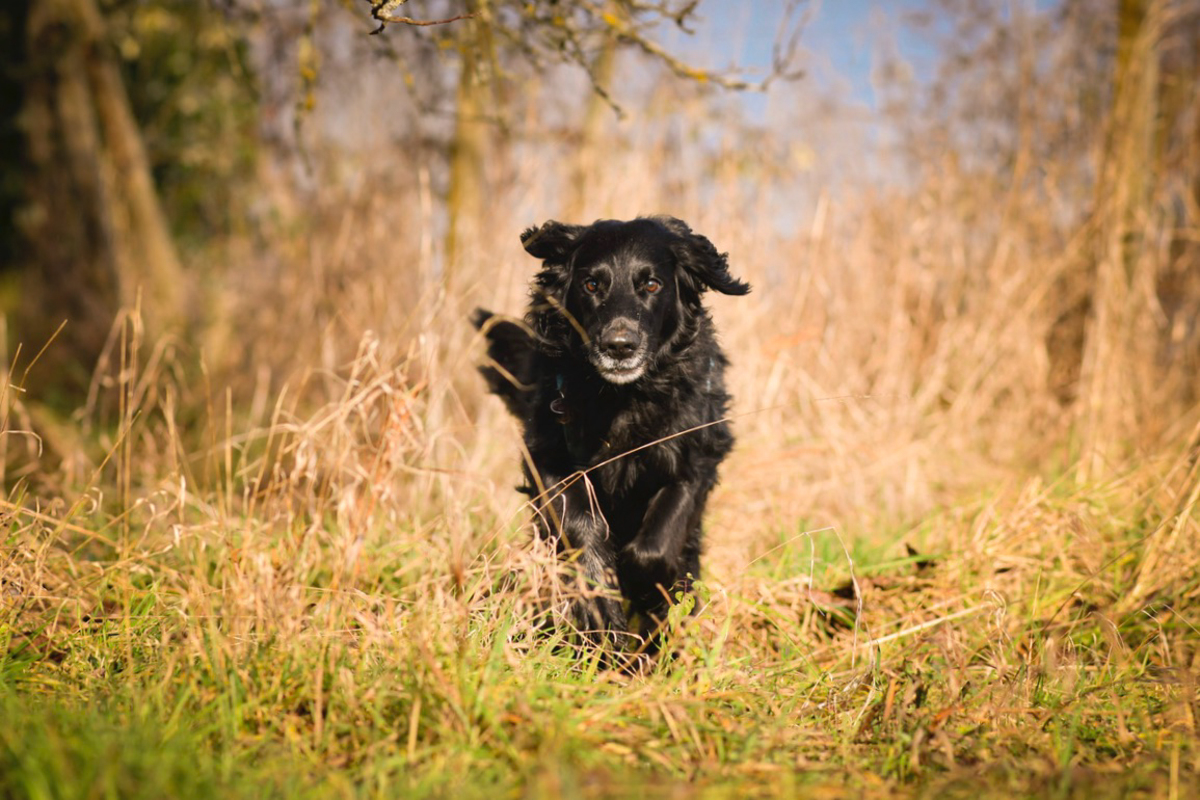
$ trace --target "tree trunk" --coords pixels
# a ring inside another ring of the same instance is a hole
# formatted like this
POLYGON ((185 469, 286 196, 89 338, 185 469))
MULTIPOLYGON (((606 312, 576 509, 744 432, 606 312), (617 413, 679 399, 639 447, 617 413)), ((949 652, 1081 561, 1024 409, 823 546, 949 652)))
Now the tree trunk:
POLYGON ((470 10, 480 15, 464 23, 461 47, 461 70, 457 89, 455 126, 450 151, 450 165, 447 198, 448 224, 444 281, 449 282, 467 246, 478 241, 480 225, 485 213, 486 171, 491 135, 491 91, 494 87, 494 52, 490 29, 488 0, 476 0, 470 4, 470 10))
MULTIPOLYGON (((565 206, 562 219, 574 222, 588 222, 606 213, 606 209, 597 207, 589 189, 593 184, 593 177, 601 166, 602 154, 609 121, 615 112, 609 101, 594 90, 588 101, 579 137, 579 144, 573 160, 565 206)), ((592 79, 606 91, 611 85, 615 67, 618 38, 614 29, 610 28, 605 37, 602 48, 591 67, 592 79)), ((610 1, 606 7, 606 13, 615 16, 624 12, 618 3, 610 1)))
POLYGON ((1081 380, 1082 441, 1081 479, 1101 477, 1139 427, 1135 414, 1153 385, 1154 344, 1157 340, 1154 293, 1157 261, 1148 234, 1155 222, 1150 193, 1160 173, 1154 137, 1157 116, 1159 43, 1164 10, 1162 0, 1118 0, 1119 38, 1113 83, 1113 104, 1098 178, 1093 248, 1095 268, 1090 317, 1086 329, 1081 380))
POLYGON ((22 234, 28 244, 28 260, 23 266, 22 299, 17 319, 18 341, 36 351, 64 320, 68 324, 31 377, 31 392, 73 392, 86 385, 120 309, 140 306, 144 340, 151 341, 183 325, 183 275, 153 183, 139 128, 134 119, 115 59, 107 47, 103 20, 94 0, 33 0, 27 26, 29 65, 23 119, 28 155, 28 203, 22 218, 22 234))

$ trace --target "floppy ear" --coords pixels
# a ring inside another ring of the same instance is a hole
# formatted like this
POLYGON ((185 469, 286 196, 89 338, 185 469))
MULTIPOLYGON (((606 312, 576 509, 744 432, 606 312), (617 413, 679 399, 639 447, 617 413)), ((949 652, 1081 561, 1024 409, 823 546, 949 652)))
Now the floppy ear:
POLYGON ((563 261, 574 248, 585 226, 564 224, 550 219, 539 228, 530 227, 521 234, 522 245, 529 254, 537 258, 553 262, 563 261))
POLYGON ((678 267, 700 284, 695 288, 699 291, 708 288, 730 295, 745 295, 751 290, 750 285, 731 276, 728 267, 727 254, 719 253, 707 238, 693 232, 687 224, 674 217, 662 216, 654 218, 679 238, 672 248, 677 260, 678 267))
POLYGON ((534 277, 532 291, 532 303, 526 319, 537 337, 538 349, 548 354, 556 354, 566 347, 572 330, 566 315, 566 300, 571 280, 571 257, 588 226, 570 225, 550 220, 538 228, 528 228, 521 235, 522 245, 529 254, 544 261, 542 268, 534 277))

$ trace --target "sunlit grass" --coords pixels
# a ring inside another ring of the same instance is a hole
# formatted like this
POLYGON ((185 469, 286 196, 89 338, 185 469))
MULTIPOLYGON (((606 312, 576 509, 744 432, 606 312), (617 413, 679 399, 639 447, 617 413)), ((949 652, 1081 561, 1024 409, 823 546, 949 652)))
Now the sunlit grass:
POLYGON ((517 314, 533 268, 516 234, 554 214, 559 153, 510 152, 485 234, 449 265, 430 235, 440 222, 425 185, 330 187, 263 243, 221 242, 232 264, 207 267, 222 289, 212 321, 195 342, 140 342, 136 312, 122 320, 84 407, 62 419, 26 403, 10 372, 0 398, 7 498, 0 502, 0 797, 794 797, 1194 796, 1200 790, 1196 719, 1200 576, 1196 410, 1156 390, 1194 377, 1152 359, 1124 358, 1142 404, 1111 426, 1086 426, 1087 410, 1052 383, 1048 342, 1060 308, 1049 300, 1093 250, 1070 224, 1048 224, 1043 191, 988 174, 929 169, 904 196, 848 191, 781 233, 737 152, 718 153, 701 192, 666 184, 673 160, 620 127, 584 218, 670 211, 712 239, 754 294, 711 301, 731 367, 736 447, 709 506, 705 561, 694 614, 673 614, 665 659, 641 676, 611 672, 544 621, 563 594, 551 556, 535 545, 519 494, 517 431, 473 371, 481 353, 466 315, 477 304, 517 314))
MULTIPOLYGON (((782 533, 734 578, 701 582, 698 613, 675 615, 669 649, 676 655, 643 677, 611 673, 538 631, 536 595, 547 568, 514 521, 484 512, 468 523, 489 536, 458 542, 447 518, 404 530, 375 517, 353 529, 353 515, 229 516, 138 533, 142 515, 130 514, 130 532, 105 545, 87 531, 117 527, 85 515, 66 529, 49 516, 8 503, 1 702, 0 783, 8 796, 508 796, 777 796, 841 785, 863 794, 1122 796, 1132 792, 1183 797, 1196 788, 1192 603, 1198 583, 1195 560, 1170 561, 1143 603, 1125 603, 1146 561, 1145 545, 1195 489, 1196 470, 1184 453, 1163 464, 1127 470, 1103 487, 1028 484, 928 516, 911 538, 920 554, 897 553, 895 531, 862 532, 810 529, 782 533)), ((182 518, 202 519, 218 502, 176 497, 182 518)), ((259 509, 287 501, 264 496, 259 509)))

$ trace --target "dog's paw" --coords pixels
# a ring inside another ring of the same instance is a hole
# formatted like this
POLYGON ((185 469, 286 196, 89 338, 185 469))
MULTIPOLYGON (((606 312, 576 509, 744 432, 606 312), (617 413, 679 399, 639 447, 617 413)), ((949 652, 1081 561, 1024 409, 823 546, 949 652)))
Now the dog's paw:
POLYGON ((678 579, 677 558, 659 547, 649 546, 638 537, 623 548, 620 555, 622 583, 632 597, 644 602, 660 603, 666 599, 666 594, 674 585, 678 579))
POLYGON ((488 321, 495 316, 494 313, 480 307, 476 307, 469 317, 471 324, 478 330, 483 330, 488 321))

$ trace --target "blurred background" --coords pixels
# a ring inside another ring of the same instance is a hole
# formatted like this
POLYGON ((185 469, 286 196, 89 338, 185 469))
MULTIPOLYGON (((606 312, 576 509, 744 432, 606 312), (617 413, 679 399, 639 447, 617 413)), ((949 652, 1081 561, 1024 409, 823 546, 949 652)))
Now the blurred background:
POLYGON ((1101 479, 1118 465, 1159 452, 1191 431, 1199 386, 1200 12, 1185 0, 906 0, 902 2, 435 0, 370 4, 365 0, 10 0, 0 12, 0 298, 4 384, 3 484, 50 506, 102 484, 114 513, 163 491, 183 504, 181 485, 213 489, 244 514, 276 484, 303 489, 343 516, 365 504, 411 526, 446 526, 460 542, 515 509, 516 429, 476 379, 480 343, 465 319, 475 305, 519 314, 535 266, 518 245, 519 230, 550 218, 578 222, 665 212, 683 218, 729 254, 733 272, 755 286, 750 297, 710 300, 732 363, 738 447, 713 506, 713 550, 736 565, 795 525, 903 526, 960 496, 1035 474, 1101 479), (389 14, 426 22, 473 14, 441 25, 380 24, 389 14))

